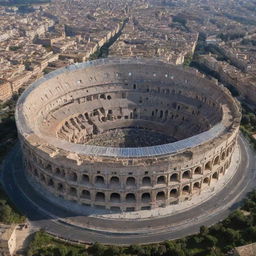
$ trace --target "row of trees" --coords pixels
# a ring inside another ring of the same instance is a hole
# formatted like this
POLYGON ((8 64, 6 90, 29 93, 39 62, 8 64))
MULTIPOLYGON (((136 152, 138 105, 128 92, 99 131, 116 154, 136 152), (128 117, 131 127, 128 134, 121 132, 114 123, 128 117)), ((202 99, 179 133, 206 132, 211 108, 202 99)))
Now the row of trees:
POLYGON ((0 188, 0 222, 1 222, 5 224, 11 224, 15 223, 15 224, 24 222, 25 221, 25 217, 18 212, 8 199, 8 198, 4 191, 0 188))
POLYGON ((252 144, 255 150, 256 150, 256 140, 254 136, 252 135, 256 134, 256 114, 252 111, 245 105, 242 105, 243 109, 242 107, 243 114, 241 122, 241 130, 245 137, 249 138, 248 139, 252 144))
MULTIPOLYGON (((18 98, 18 94, 14 94, 11 99, 4 103, 0 103, 0 162, 2 161, 9 150, 13 146, 15 142, 17 137, 17 133, 14 115, 15 105, 18 98)), ((25 221, 25 217, 21 215, 11 203, 2 188, 0 186, 0 222, 7 224, 20 223, 25 221)))

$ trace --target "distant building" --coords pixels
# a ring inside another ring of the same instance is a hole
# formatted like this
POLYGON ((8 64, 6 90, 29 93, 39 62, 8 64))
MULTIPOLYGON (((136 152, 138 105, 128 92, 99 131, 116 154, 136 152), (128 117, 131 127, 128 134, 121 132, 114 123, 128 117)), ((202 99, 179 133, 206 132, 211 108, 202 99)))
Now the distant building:
POLYGON ((244 246, 236 247, 234 250, 234 254, 232 255, 237 256, 255 256, 256 254, 256 243, 251 243, 253 244, 249 244, 244 246))
POLYGON ((0 224, 0 256, 9 256, 13 255, 14 252, 16 247, 16 234, 15 230, 16 226, 14 225, 8 225, 0 224))

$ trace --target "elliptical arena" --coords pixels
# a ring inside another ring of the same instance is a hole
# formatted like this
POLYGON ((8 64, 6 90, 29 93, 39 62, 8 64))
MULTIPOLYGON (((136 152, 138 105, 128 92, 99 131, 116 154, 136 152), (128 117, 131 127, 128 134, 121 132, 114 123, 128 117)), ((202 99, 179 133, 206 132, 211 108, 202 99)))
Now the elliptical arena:
POLYGON ((227 90, 222 86, 200 77, 191 71, 155 60, 143 59, 103 59, 85 63, 77 64, 52 72, 30 86, 19 99, 16 111, 16 119, 27 175, 46 197, 50 195, 56 199, 75 202, 83 212, 84 206, 114 211, 128 212, 153 209, 183 202, 199 195, 208 187, 217 184, 219 179, 223 178, 230 163, 237 140, 241 115, 239 106, 227 90))

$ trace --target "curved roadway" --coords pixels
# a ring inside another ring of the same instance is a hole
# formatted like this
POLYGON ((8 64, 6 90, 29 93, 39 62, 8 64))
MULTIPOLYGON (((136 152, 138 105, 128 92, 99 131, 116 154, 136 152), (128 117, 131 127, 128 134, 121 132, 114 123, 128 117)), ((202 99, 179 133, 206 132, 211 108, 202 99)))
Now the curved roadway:
POLYGON ((7 157, 4 163, 2 175, 2 185, 13 202, 28 218, 32 226, 45 229, 48 232, 65 239, 85 243, 89 243, 97 241, 106 244, 152 243, 170 239, 180 238, 197 232, 202 225, 209 226, 227 217, 233 210, 237 208, 248 192, 255 188, 256 182, 256 159, 253 152, 248 143, 244 138, 240 137, 239 141, 241 161, 236 173, 223 189, 207 201, 199 205, 179 213, 169 216, 165 216, 154 219, 134 220, 116 220, 96 218, 92 216, 78 216, 73 212, 57 207, 52 203, 43 198, 39 193, 35 191, 25 178, 21 158, 20 150, 17 145, 7 157), (83 222, 83 226, 77 224, 83 222))

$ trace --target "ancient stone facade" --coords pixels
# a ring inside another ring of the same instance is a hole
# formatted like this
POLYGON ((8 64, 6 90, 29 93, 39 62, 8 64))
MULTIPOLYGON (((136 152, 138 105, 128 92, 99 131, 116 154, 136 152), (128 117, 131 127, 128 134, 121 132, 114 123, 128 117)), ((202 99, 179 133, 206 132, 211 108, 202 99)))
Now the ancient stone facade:
POLYGON ((16 120, 28 175, 57 197, 76 202, 82 205, 113 210, 132 211, 151 209, 181 202, 199 194, 207 187, 214 184, 222 178, 230 164, 238 133, 241 115, 239 106, 226 89, 196 75, 190 71, 158 61, 141 59, 104 59, 75 65, 51 73, 30 86, 19 99, 16 111, 16 120), (162 135, 173 141, 164 145, 162 135), (123 128, 128 129, 129 137, 126 133, 119 138, 123 128), (110 140, 106 145, 106 134, 111 134, 110 140), (129 138, 129 147, 124 147, 129 138), (142 136, 150 131, 149 137, 142 136), (94 141, 101 136, 96 145, 94 141))

